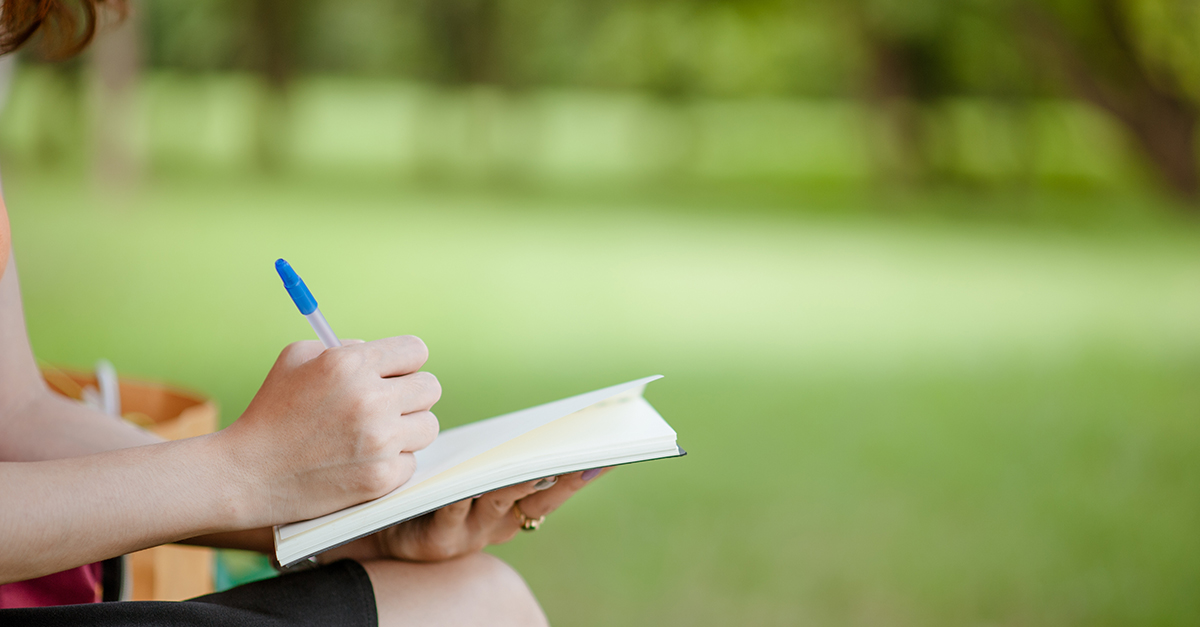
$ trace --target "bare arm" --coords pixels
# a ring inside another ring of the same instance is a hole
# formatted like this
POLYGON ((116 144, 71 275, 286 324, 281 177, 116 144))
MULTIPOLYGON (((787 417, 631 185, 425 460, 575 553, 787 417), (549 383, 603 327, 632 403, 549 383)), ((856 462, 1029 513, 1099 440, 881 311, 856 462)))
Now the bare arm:
MULTIPOLYGON (((16 267, 11 256, 0 282, 0 346, 4 349, 0 354, 0 461, 43 461, 75 457, 162 442, 161 438, 134 425, 53 393, 46 387, 38 371, 25 333, 16 267)), ((272 540, 269 528, 229 532, 184 540, 190 544, 267 551, 271 550, 272 540)))
POLYGON ((0 545, 0 581, 18 580, 209 531, 222 530, 240 518, 237 491, 207 491, 202 486, 232 483, 210 459, 219 454, 210 438, 159 445, 160 439, 127 423, 52 394, 41 380, 25 332, 15 265, 11 257, 0 282, 0 461, 0 526, 8 540, 0 545), (147 503, 147 494, 166 496, 147 503))
POLYGON ((25 334, 15 267, 10 261, 0 282, 0 533, 0 582, 22 580, 152 546, 210 534, 213 545, 268 549, 269 539, 262 527, 313 517, 386 493, 407 479, 413 468, 411 452, 428 444, 436 434, 436 420, 428 410, 441 393, 433 376, 416 372, 427 356, 423 343, 413 337, 396 338, 324 351, 315 343, 297 343, 284 350, 252 404, 234 426, 213 435, 165 443, 135 427, 54 397, 41 380, 25 334))
POLYGON ((149 547, 207 533, 236 529, 256 517, 248 510, 245 489, 228 464, 223 462, 224 451, 215 438, 208 436, 59 460, 36 462, 9 462, 0 464, 0 500, 6 504, 0 511, 0 527, 6 540, 0 547, 0 581, 22 580, 149 547))
POLYGON ((0 282, 0 461, 37 461, 70 457, 159 442, 159 438, 129 423, 90 409, 50 392, 43 381, 33 357, 25 330, 15 261, 10 257, 0 282))

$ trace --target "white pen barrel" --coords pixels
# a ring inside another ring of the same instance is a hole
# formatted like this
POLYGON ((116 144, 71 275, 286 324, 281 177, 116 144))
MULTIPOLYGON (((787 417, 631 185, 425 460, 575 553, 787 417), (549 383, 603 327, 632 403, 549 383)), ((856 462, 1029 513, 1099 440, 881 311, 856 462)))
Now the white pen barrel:
POLYGON ((326 348, 331 348, 341 346, 340 340, 339 340, 322 314, 319 309, 316 309, 305 316, 321 341, 326 348))

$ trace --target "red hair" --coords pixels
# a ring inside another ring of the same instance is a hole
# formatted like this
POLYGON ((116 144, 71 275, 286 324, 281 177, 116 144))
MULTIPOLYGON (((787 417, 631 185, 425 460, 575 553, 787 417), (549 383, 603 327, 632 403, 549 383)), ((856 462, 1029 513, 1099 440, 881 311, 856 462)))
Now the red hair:
POLYGON ((127 10, 126 0, 3 0, 0 10, 0 54, 13 52, 38 35, 44 54, 53 59, 68 58, 82 51, 94 39, 99 13, 105 9, 112 10, 119 17, 123 17, 127 10))

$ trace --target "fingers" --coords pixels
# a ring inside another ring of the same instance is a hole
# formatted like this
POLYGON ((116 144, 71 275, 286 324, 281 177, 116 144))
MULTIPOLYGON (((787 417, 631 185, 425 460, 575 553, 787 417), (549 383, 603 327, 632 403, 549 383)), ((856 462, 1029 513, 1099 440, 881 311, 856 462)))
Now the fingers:
POLYGON ((386 410, 391 416, 384 420, 391 426, 392 436, 402 452, 413 452, 429 446, 435 439, 439 431, 439 423, 435 415, 428 410, 440 399, 441 389, 436 377, 427 372, 419 372, 381 382, 388 387, 386 394, 391 397, 386 406, 386 410), (398 409, 400 416, 393 413, 398 409))
POLYGON ((416 465, 414 456, 410 453, 401 453, 382 462, 372 464, 368 471, 355 476, 349 486, 353 488, 356 494, 366 495, 368 499, 382 496, 392 491, 407 481, 415 473, 416 465))
POLYGON ((399 445, 399 452, 413 452, 423 449, 428 446, 435 440, 439 430, 439 423, 434 414, 428 411, 420 411, 399 417, 395 422, 396 433, 395 440, 399 445))
POLYGON ((521 511, 531 518, 536 518, 549 514, 555 510, 574 494, 599 476, 611 470, 610 468, 591 475, 586 482, 582 477, 590 472, 588 471, 561 476, 554 486, 542 491, 537 491, 526 497, 519 500, 521 511))
POLYGON ((428 410, 441 398, 441 386, 436 376, 427 372, 416 372, 411 374, 388 379, 384 381, 399 398, 400 409, 402 414, 428 410))
POLYGON ((360 340, 343 340, 343 346, 326 352, 320 343, 315 341, 296 342, 283 349, 276 367, 294 367, 321 356, 327 375, 337 377, 348 384, 372 386, 373 374, 383 379, 383 383, 388 386, 388 404, 394 408, 398 406, 401 414, 429 410, 441 397, 441 385, 432 373, 416 371, 424 364, 428 353, 425 345, 418 337, 402 336, 367 342, 360 340))
POLYGON ((381 377, 392 377, 405 375, 418 371, 428 358, 428 349, 423 341, 413 336, 397 336, 343 347, 342 350, 361 352, 368 366, 381 377))
POLYGON ((435 519, 435 524, 442 525, 461 525, 466 521, 471 511, 474 499, 468 498, 448 505, 436 511, 434 515, 435 519))
POLYGON ((500 523, 511 522, 515 527, 516 519, 512 511, 513 504, 536 491, 534 480, 505 488, 482 495, 474 500, 471 514, 479 526, 486 529, 501 527, 509 527, 510 525, 500 523))
MULTIPOLYGON (((519 506, 523 514, 530 518, 537 518, 551 512, 587 483, 582 477, 586 473, 574 473, 558 477, 526 482, 447 505, 432 514, 393 528, 389 532, 388 549, 394 557, 424 561, 435 561, 449 559, 494 544, 506 542, 519 533, 521 524, 514 512, 514 505, 519 506)), ((587 474, 592 478, 608 470, 587 474)))

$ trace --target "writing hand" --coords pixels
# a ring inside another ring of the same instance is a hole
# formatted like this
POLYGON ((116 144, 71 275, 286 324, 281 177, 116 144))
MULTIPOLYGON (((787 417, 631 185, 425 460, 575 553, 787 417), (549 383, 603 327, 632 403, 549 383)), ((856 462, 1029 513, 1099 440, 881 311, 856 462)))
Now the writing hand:
POLYGON ((418 370, 427 361, 428 349, 419 338, 406 336, 351 343, 326 350, 316 341, 297 342, 284 349, 245 413, 233 425, 218 433, 228 462, 239 471, 244 527, 272 525, 315 517, 386 494, 406 481, 416 468, 412 453, 429 445, 438 433, 438 422, 429 410, 440 397, 441 389, 435 376, 418 370))

